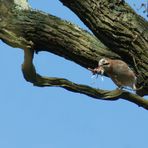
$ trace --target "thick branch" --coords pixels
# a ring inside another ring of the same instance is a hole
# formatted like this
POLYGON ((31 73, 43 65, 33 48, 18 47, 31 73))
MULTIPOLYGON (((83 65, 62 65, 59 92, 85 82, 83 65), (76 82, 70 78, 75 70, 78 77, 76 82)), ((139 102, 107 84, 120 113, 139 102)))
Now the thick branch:
POLYGON ((145 53, 146 59, 144 59, 144 60, 148 59, 148 53, 147 49, 148 41, 147 35, 148 37, 148 22, 136 14, 125 2, 121 2, 117 3, 118 0, 66 0, 60 0, 61 2, 77 14, 80 18, 105 45, 109 46, 110 49, 124 57, 125 55, 129 56, 129 50, 132 50, 133 53, 138 53, 138 51, 142 53, 145 53))
POLYGON ((145 86, 145 89, 142 90, 137 93, 142 94, 148 94, 148 82, 144 83, 148 78, 148 26, 148 22, 141 17, 136 14, 125 2, 116 0, 64 0, 60 0, 63 4, 69 8, 79 16, 79 17, 90 29, 108 48, 116 53, 134 69, 138 76, 138 82, 139 86, 145 86))
MULTIPOLYGON (((18 11, 18 12, 13 14, 13 12, 11 15, 4 19, 0 25, 0 38, 5 42, 14 47, 24 48, 25 45, 26 47, 26 42, 23 41, 30 41, 34 43, 34 47, 36 50, 36 52, 41 51, 47 51, 63 57, 69 60, 71 60, 82 66, 86 68, 90 67, 94 67, 96 66, 98 61, 102 56, 109 57, 111 56, 115 58, 119 58, 120 57, 116 54, 112 52, 105 46, 94 36, 87 32, 81 29, 77 26, 66 21, 64 21, 58 18, 51 15, 44 14, 40 12, 36 11, 29 10, 27 11, 18 11)), ((29 42, 27 43, 30 44, 29 42)))
MULTIPOLYGON (((86 68, 91 67, 95 67, 99 59, 104 56, 107 57, 120 58, 120 54, 114 52, 116 51, 112 51, 99 41, 94 36, 87 32, 81 29, 77 26, 53 16, 45 14, 41 12, 29 10, 21 11, 23 10, 14 9, 13 7, 8 9, 7 5, 3 5, 3 3, 0 3, 1 16, 0 31, 0 37, 3 41, 12 46, 21 48, 25 49, 25 60, 22 66, 23 73, 26 80, 38 86, 51 86, 51 85, 63 87, 69 90, 85 94, 95 98, 98 97, 107 99, 112 100, 117 99, 121 97, 124 99, 128 100, 146 108, 147 108, 147 101, 142 99, 136 95, 131 94, 127 92, 117 90, 112 92, 102 90, 96 93, 96 90, 88 86, 80 85, 75 84, 67 80, 63 79, 46 78, 42 77, 36 73, 35 69, 32 63, 33 51, 29 50, 26 50, 32 48, 36 50, 36 52, 41 51, 48 51, 73 61, 86 68), (8 11, 7 16, 5 13, 8 11)), ((8 2, 7 0, 4 2, 8 2)))

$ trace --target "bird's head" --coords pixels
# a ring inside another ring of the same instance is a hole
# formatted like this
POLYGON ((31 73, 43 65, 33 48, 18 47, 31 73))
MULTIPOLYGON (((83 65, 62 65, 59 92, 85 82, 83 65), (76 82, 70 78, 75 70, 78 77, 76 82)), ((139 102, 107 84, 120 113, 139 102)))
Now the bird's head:
POLYGON ((108 72, 110 70, 111 64, 111 60, 106 58, 101 58, 103 59, 99 60, 98 66, 100 70, 101 68, 100 72, 101 70, 101 74, 104 74, 104 72, 108 72))
POLYGON ((103 67, 105 69, 110 67, 111 66, 111 62, 110 59, 104 58, 103 58, 99 61, 98 65, 99 67, 103 67))

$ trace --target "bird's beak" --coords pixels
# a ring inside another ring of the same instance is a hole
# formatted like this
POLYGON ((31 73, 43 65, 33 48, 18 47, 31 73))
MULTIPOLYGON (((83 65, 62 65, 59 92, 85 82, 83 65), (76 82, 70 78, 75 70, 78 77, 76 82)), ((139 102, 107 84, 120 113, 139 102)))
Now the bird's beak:
POLYGON ((100 67, 103 65, 101 64, 97 65, 100 67))

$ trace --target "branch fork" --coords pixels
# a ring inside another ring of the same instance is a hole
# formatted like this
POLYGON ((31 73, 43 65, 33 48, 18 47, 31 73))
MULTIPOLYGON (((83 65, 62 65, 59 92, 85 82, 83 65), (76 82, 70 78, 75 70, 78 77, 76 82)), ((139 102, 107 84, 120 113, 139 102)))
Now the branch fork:
MULTIPOLYGON (((148 110, 148 100, 146 100, 143 98, 135 94, 119 89, 118 89, 111 91, 98 89, 90 87, 90 86, 79 84, 74 83, 66 79, 62 78, 48 77, 44 77, 40 75, 37 73, 33 64, 34 50, 30 48, 26 48, 28 49, 24 49, 24 62, 22 65, 22 69, 23 75, 26 81, 33 83, 34 86, 43 87, 50 87, 52 86, 57 87, 61 87, 67 90, 74 92, 83 94, 91 97, 95 99, 112 101, 115 100, 122 98, 121 99, 127 100, 136 104, 139 106, 144 108, 148 110)), ((92 71, 94 69, 89 68, 89 70, 91 70, 92 71)))

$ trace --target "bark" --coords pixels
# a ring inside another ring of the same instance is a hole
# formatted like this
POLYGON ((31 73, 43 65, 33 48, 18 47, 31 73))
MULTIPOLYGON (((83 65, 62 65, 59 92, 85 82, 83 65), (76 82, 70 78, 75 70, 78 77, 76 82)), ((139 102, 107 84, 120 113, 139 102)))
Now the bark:
POLYGON ((147 49, 148 45, 148 23, 134 12, 131 9, 127 4, 119 2, 120 3, 110 2, 107 0, 68 0, 59 0, 77 14, 80 18, 90 29, 95 34, 93 35, 71 23, 54 16, 38 11, 32 10, 28 5, 26 0, 16 1, 18 0, 0 0, 0 39, 6 43, 13 47, 18 47, 24 49, 24 61, 22 68, 23 73, 26 80, 32 83, 36 86, 59 86, 71 91, 85 94, 94 98, 108 100, 116 100, 120 98, 130 101, 148 110, 148 101, 135 94, 120 90, 108 91, 92 88, 88 86, 77 84, 61 78, 51 78, 43 77, 36 73, 36 71, 32 61, 34 52, 45 51, 53 53, 75 62, 80 65, 86 68, 92 68, 96 67, 99 59, 103 57, 107 57, 117 59, 122 59, 128 63, 138 75, 138 86, 143 88, 136 92, 141 95, 148 95, 148 65, 148 53, 147 49))
POLYGON ((138 77, 138 81, 139 87, 142 86, 146 87, 136 93, 143 95, 144 95, 148 94, 148 22, 141 17, 136 14, 124 1, 114 0, 60 0, 63 4, 69 8, 78 15, 80 19, 84 22, 100 41, 101 41, 108 47, 110 51, 112 51, 120 56, 121 59, 127 63, 133 68, 136 73, 138 77))

